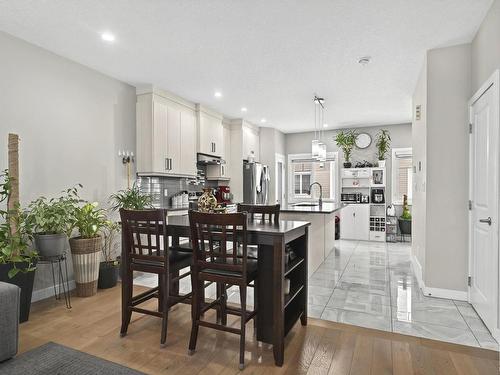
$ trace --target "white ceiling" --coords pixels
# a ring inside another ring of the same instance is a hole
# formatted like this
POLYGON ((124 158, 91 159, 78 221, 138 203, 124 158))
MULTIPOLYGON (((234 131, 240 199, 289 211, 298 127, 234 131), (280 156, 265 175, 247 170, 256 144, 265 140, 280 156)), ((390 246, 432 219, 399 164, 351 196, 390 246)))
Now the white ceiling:
POLYGON ((248 107, 248 112, 243 117, 257 124, 263 116, 269 121, 265 124, 289 133, 314 128, 313 94, 317 93, 326 99, 327 121, 332 128, 407 122, 411 121, 411 96, 427 49, 471 41, 493 0, 251 0, 84 0, 0 0, 0 29, 54 52, 134 85, 153 84, 193 101, 208 105, 230 117, 242 117, 241 106, 248 107), (108 30, 117 36, 114 44, 103 43, 99 35, 108 30), (357 63, 358 58, 365 55, 372 56, 372 62, 364 68, 357 63), (224 96, 218 100, 214 97, 214 90, 220 90, 224 96))

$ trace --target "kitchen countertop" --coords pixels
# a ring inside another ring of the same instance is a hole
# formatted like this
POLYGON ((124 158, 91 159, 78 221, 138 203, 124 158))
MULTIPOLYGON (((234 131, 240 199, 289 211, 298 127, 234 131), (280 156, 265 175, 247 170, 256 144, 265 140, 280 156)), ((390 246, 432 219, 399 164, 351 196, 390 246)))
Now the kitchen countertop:
MULTIPOLYGON (((342 203, 323 203, 320 207, 319 205, 313 206, 297 206, 297 203, 293 204, 284 205, 279 211, 284 212, 295 213, 293 212, 302 213, 326 214, 334 213, 346 206, 342 203)), ((309 203, 307 202, 301 202, 304 203, 309 203)))
POLYGON ((162 207, 162 208, 167 211, 180 211, 189 210, 189 205, 169 205, 167 206, 162 207))

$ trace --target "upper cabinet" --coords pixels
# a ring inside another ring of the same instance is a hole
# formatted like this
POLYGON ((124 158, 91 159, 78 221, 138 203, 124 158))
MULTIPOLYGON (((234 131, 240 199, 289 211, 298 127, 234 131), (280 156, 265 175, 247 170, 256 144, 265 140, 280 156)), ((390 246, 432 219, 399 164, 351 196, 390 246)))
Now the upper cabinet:
POLYGON ((224 141, 222 119, 223 119, 221 115, 198 104, 197 107, 198 139, 198 152, 211 155, 222 157, 224 156, 224 141))
POLYGON ((136 128, 137 136, 137 172, 142 173, 148 173, 187 176, 196 176, 196 125, 195 108, 164 95, 153 92, 137 95, 137 124, 136 128))

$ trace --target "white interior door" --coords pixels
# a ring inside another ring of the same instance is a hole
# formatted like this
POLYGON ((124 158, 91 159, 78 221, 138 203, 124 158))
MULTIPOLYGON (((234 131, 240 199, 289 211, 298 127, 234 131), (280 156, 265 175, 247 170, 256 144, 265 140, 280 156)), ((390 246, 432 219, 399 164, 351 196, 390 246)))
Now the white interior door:
POLYGON ((469 293, 470 301, 489 329, 493 334, 498 327, 499 249, 498 244, 498 219, 499 209, 498 205, 499 193, 498 187, 499 133, 499 126, 498 111, 499 106, 498 89, 498 78, 491 83, 487 85, 471 100, 470 111, 470 121, 472 125, 470 156, 470 196, 471 200, 470 227, 470 260, 471 282, 469 293))

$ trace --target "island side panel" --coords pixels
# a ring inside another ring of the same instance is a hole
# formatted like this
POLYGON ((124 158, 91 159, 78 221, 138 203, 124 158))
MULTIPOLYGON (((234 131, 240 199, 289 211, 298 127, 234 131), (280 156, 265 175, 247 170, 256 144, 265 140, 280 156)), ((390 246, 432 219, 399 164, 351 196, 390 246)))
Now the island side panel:
MULTIPOLYGON (((307 213, 299 212, 295 213, 287 212, 280 212, 280 219, 285 220, 307 221, 311 223, 308 236, 308 277, 310 277, 319 267, 325 260, 325 216, 333 216, 316 213, 307 213)), ((334 232, 334 227, 332 229, 334 232)))
POLYGON ((335 222, 336 212, 324 215, 324 228, 325 228, 324 232, 325 254, 324 253, 325 259, 334 251, 335 245, 335 222))

